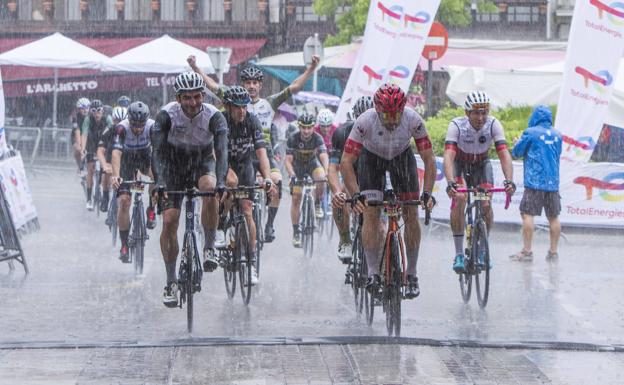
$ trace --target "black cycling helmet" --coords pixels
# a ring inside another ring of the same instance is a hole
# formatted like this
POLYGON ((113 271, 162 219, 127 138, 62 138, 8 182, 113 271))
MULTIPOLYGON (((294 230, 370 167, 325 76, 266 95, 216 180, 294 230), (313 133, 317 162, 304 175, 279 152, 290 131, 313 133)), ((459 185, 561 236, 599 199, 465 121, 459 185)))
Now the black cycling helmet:
POLYGON ((251 102, 250 96, 248 92, 244 87, 238 86, 232 86, 227 89, 223 94, 224 104, 231 104, 239 106, 245 106, 251 102))
POLYGON ((124 95, 123 95, 119 97, 117 101, 117 105, 123 107, 129 107, 131 100, 128 96, 124 95))
POLYGON ((102 101, 98 99, 94 99, 93 101, 92 99, 90 106, 91 110, 99 110, 104 108, 102 101))
POLYGON ((315 117, 314 115, 307 112, 303 112, 298 118, 298 124, 301 126, 310 126, 315 125, 316 121, 315 117))
POLYGON ((145 123, 149 117, 150 113, 148 106, 144 103, 140 101, 137 101, 130 104, 128 108, 128 115, 127 113, 128 119, 132 122, 145 123))
POLYGON ((262 81, 263 81, 263 72, 258 67, 254 66, 249 66, 241 71, 240 77, 241 81, 253 80, 262 81))
POLYGON ((361 114, 369 109, 374 108, 374 106, 373 99, 369 96, 361 96, 356 102, 353 106, 352 109, 353 114, 355 119, 357 119, 361 114))

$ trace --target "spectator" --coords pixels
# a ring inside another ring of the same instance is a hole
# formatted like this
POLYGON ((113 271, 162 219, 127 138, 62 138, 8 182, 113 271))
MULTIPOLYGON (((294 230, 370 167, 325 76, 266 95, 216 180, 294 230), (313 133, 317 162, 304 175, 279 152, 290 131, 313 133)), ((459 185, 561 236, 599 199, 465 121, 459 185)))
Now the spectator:
POLYGON ((520 210, 523 222, 522 228, 523 242, 523 247, 521 251, 511 256, 511 260, 524 261, 533 261, 532 240, 534 228, 534 216, 541 215, 543 207, 550 226, 550 247, 545 259, 550 261, 558 259, 558 243, 561 230, 561 226, 558 218, 561 208, 559 189, 560 182, 559 178, 560 158, 562 147, 562 134, 552 127, 552 113, 547 106, 539 105, 534 109, 529 121, 529 125, 515 145, 512 151, 513 158, 524 158, 524 193, 520 205, 520 210))

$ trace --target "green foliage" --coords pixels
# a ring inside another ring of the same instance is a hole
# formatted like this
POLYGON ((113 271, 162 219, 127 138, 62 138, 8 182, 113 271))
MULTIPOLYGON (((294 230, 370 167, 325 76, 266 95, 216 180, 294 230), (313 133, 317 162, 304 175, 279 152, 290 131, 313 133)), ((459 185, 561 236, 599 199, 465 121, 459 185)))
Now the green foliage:
MULTIPOLYGON (((491 111, 491 115, 497 118, 501 123, 504 129, 507 142, 511 148, 514 138, 519 138, 527 127, 529 118, 534 107, 508 107, 491 111)), ((444 149, 444 143, 448 126, 451 120, 456 117, 464 116, 465 113, 462 107, 447 107, 442 109, 434 116, 426 119, 426 127, 433 145, 434 153, 438 156, 442 156, 444 149)), ((490 157, 496 160, 497 156, 494 147, 490 148, 490 157)), ((553 113, 553 117, 556 112, 556 106, 550 106, 553 113)))
MULTIPOLYGON (((349 11, 340 16, 336 21, 338 32, 336 35, 329 35, 324 44, 327 46, 346 44, 350 43, 353 36, 359 36, 363 35, 367 18, 369 7, 372 0, 314 0, 313 6, 314 12, 318 15, 323 15, 331 17, 335 14, 338 6, 347 5, 351 7, 349 11)), ((442 22, 446 27, 468 27, 471 23, 471 18, 470 7, 472 0, 441 0, 440 6, 437 13, 436 18, 442 22)), ((477 6, 480 12, 497 12, 497 7, 491 0, 477 0, 477 6)))

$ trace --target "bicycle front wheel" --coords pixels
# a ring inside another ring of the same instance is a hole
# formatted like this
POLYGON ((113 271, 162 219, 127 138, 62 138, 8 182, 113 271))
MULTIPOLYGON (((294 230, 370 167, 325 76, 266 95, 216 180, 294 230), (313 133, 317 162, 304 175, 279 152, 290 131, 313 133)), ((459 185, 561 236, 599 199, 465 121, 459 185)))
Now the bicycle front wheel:
POLYGON ((134 254, 134 261, 135 275, 141 275, 143 272, 144 246, 145 244, 145 229, 144 225, 145 221, 143 209, 141 204, 137 204, 135 207, 135 212, 133 216, 135 220, 133 224, 134 254))
POLYGON ((302 213, 303 217, 302 240, 304 252, 304 256, 311 258, 313 254, 313 248, 314 230, 315 226, 314 222, 315 220, 314 205, 311 197, 307 195, 304 199, 304 203, 302 213))
POLYGON ((388 336, 400 336, 401 324, 402 276, 400 247, 397 234, 392 234, 390 240, 390 246, 384 250, 384 254, 386 254, 389 250, 390 254, 384 256, 385 260, 390 264, 390 276, 384 278, 384 286, 383 295, 384 307, 386 314, 386 323, 388 336))
POLYGON ((485 308, 487 304, 489 295, 490 267, 490 259, 487 228, 485 223, 483 220, 479 220, 476 225, 474 231, 472 251, 472 258, 476 267, 475 270, 475 283, 478 303, 481 308, 485 308))
POLYGON ((249 241, 249 236, 247 222, 245 217, 241 216, 240 220, 236 226, 236 248, 235 250, 238 269, 241 293, 244 304, 248 305, 251 298, 251 290, 252 286, 251 279, 251 271, 253 262, 252 257, 252 253, 249 241))
POLYGON ((114 248, 116 245, 118 229, 117 224, 117 200, 114 195, 111 199, 110 207, 108 212, 109 226, 112 236, 112 244, 114 248))
POLYGON ((225 258, 225 263, 223 267, 225 287, 228 298, 231 299, 234 297, 236 289, 236 278, 237 268, 234 253, 229 249, 226 251, 220 251, 222 258, 225 258))
POLYGON ((193 328, 193 284, 194 286, 193 278, 195 274, 194 253, 196 253, 196 246, 192 234, 185 234, 182 262, 186 265, 184 271, 185 276, 180 278, 184 281, 181 289, 186 300, 187 314, 187 329, 190 334, 193 328))

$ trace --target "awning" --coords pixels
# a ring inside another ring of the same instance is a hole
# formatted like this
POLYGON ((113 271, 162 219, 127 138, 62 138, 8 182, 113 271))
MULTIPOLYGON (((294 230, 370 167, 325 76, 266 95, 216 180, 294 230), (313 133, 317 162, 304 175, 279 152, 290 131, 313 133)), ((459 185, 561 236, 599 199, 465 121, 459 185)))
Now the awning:
MULTIPOLYGON (((221 46, 230 48, 233 50, 229 65, 234 66, 251 58, 265 45, 267 39, 219 39, 197 38, 180 38, 180 40, 199 49, 204 50, 210 46, 221 46)), ((133 37, 129 38, 79 38, 75 40, 92 48, 110 57, 118 54, 154 39, 155 38, 133 37)), ((1 66, 3 82, 8 82, 26 79, 35 79, 39 80, 53 77, 53 70, 49 69, 18 66, 1 66)), ((0 42, 0 53, 5 52, 38 39, 36 38, 2 38, 0 42)), ((101 76, 100 71, 78 69, 74 70, 62 69, 59 72, 59 78, 90 76, 101 76)))

